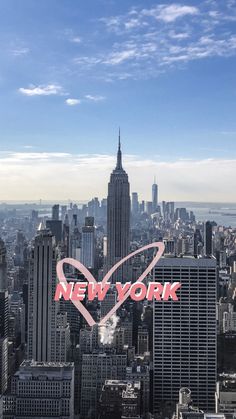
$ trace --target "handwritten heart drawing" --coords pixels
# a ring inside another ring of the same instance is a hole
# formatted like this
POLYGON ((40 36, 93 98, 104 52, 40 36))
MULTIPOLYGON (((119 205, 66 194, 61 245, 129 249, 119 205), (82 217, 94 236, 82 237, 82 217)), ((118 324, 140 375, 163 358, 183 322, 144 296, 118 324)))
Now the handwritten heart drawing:
MULTIPOLYGON (((131 253, 122 259, 113 266, 107 273, 101 282, 103 286, 107 283, 112 275, 121 265, 132 257, 142 252, 151 248, 159 248, 155 256, 151 262, 137 280, 136 282, 142 282, 146 276, 150 273, 161 257, 164 251, 165 245, 161 242, 154 242, 143 247, 131 253)), ((97 284, 97 282, 89 270, 80 262, 72 258, 65 258, 57 263, 57 276, 60 282, 67 284, 67 280, 64 274, 63 267, 64 264, 70 264, 81 272, 84 276, 87 281, 91 283, 97 284)), ((101 320, 98 324, 98 326, 104 326, 107 320, 111 317, 130 295, 130 289, 101 320)), ((89 326, 93 326, 97 324, 84 305, 79 301, 72 301, 73 303, 78 310, 83 316, 89 325, 89 326)))

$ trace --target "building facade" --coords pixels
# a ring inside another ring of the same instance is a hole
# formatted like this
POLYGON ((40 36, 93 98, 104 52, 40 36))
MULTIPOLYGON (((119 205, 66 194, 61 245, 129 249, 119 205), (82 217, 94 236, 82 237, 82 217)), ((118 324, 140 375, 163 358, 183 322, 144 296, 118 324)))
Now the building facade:
POLYGON ((216 260, 208 258, 180 257, 163 257, 158 263, 154 270, 155 281, 161 282, 178 281, 182 284, 178 292, 179 301, 154 301, 154 325, 153 354, 154 371, 153 384, 153 406, 156 413, 168 402, 177 403, 179 390, 183 387, 191 388, 193 401, 201 409, 208 411, 214 411, 214 399, 216 379, 216 260))
POLYGON ((11 387, 11 392, 3 398, 3 418, 13 419, 52 418, 59 419, 74 418, 74 367, 73 363, 56 363, 44 362, 24 361, 13 377, 11 387))

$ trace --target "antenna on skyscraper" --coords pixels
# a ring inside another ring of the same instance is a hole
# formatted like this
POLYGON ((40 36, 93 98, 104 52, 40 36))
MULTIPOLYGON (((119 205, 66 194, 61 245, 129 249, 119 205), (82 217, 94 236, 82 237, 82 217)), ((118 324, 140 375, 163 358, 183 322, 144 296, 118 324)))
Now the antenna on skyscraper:
POLYGON ((122 170, 122 157, 121 148, 120 133, 120 126, 119 128, 118 142, 118 146, 117 159, 116 170, 122 170))

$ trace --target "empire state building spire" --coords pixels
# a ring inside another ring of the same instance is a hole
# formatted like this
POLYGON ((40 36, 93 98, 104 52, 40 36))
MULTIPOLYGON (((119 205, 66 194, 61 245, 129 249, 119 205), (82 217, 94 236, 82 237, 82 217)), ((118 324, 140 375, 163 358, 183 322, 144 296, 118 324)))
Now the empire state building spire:
POLYGON ((116 170, 123 170, 122 165, 122 155, 121 148, 120 133, 120 127, 119 129, 118 145, 117 159, 116 170))

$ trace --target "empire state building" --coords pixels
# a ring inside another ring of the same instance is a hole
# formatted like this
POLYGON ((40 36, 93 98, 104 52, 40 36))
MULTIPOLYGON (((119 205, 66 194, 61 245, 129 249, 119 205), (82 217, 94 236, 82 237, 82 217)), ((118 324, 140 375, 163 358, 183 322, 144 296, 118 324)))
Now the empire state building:
MULTIPOLYGON (((127 255, 128 255, 130 248, 130 187, 127 173, 125 171, 122 166, 122 156, 120 138, 120 131, 119 133, 119 138, 116 167, 111 174, 108 186, 107 211, 107 261, 108 269, 112 267, 117 262, 127 255)), ((118 281, 123 282, 127 280, 127 265, 124 265, 113 274, 112 282, 118 281)))

